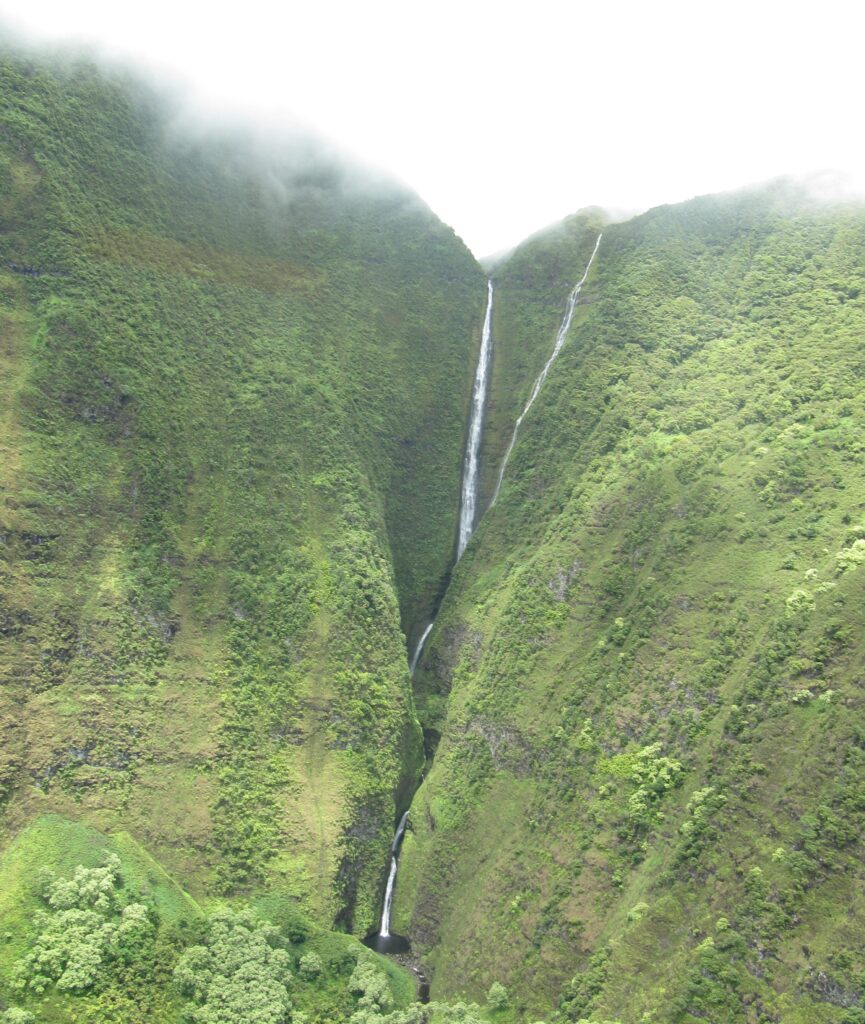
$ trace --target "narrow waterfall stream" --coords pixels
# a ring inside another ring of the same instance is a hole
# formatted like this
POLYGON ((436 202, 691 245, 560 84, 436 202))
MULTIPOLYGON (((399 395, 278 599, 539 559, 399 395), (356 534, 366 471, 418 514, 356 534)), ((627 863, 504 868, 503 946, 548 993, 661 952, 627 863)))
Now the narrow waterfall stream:
POLYGON ((379 931, 368 937, 364 940, 365 944, 381 953, 404 953, 409 951, 410 945, 405 937, 391 934, 390 928, 393 897, 398 866, 399 853, 406 827, 408 822, 409 812, 405 811, 400 819, 391 847, 390 868, 383 903, 379 931))
POLYGON ((411 660, 410 667, 410 675, 413 676, 418 662, 422 653, 424 646, 433 628, 434 622, 430 622, 421 636, 411 660))
POLYGON ((390 938, 390 924, 393 894, 397 871, 399 850, 408 820, 408 811, 406 811, 400 820, 391 848, 391 865, 384 900, 379 934, 383 938, 390 938))
MULTIPOLYGON (((482 331, 481 345, 473 385, 469 424, 462 473, 457 546, 455 563, 460 560, 472 535, 477 519, 479 472, 479 457, 487 395, 492 346, 491 328, 493 301, 493 285, 491 279, 487 284, 487 301, 482 331)), ((428 624, 420 638, 410 662, 410 673, 413 675, 435 621, 428 624)))
POLYGON ((535 401, 546 378, 564 343, 573 318, 582 288, 586 281, 603 236, 600 232, 582 277, 568 296, 565 314, 557 333, 552 353, 535 382, 526 405, 516 421, 510 442, 499 470, 496 486, 490 505, 494 505, 498 497, 508 462, 514 448, 522 422, 535 401))
MULTIPOLYGON (((470 416, 462 476, 456 561, 462 556, 473 531, 477 517, 477 503, 479 476, 479 454, 487 392, 492 343, 491 338, 491 326, 493 295, 493 283, 488 280, 486 309, 483 323, 481 345, 473 384, 470 416)), ((367 945, 380 952, 393 953, 408 952, 410 945, 406 938, 390 933, 392 903, 397 876, 399 853, 409 816, 407 810, 399 821, 392 844, 390 869, 385 891, 379 931, 364 940, 367 945)), ((410 661, 410 674, 413 675, 434 624, 434 620, 427 625, 418 642, 410 661)), ((426 979, 418 973, 421 994, 426 986, 426 979)))
POLYGON ((486 402, 491 351, 491 327, 493 300, 493 282, 488 280, 488 298, 483 326, 481 346, 473 386, 471 412, 463 470, 456 561, 461 558, 471 537, 477 518, 477 504, 479 473, 479 457, 483 423, 486 402))
MULTIPOLYGON (((466 549, 478 519, 479 458, 488 389, 492 347, 493 283, 488 281, 487 302, 483 325, 480 351, 473 383, 470 417, 462 473, 458 534, 455 563, 459 561, 466 549)), ((552 353, 534 384, 528 400, 516 422, 511 439, 500 469, 490 508, 498 497, 507 464, 516 442, 520 427, 536 398, 566 339, 580 295, 603 237, 599 234, 583 275, 568 296, 565 314, 557 333, 552 353)), ((398 870, 399 854, 409 817, 408 809, 399 820, 391 848, 390 868, 384 895, 379 931, 367 937, 364 944, 382 953, 409 953, 410 944, 407 938, 390 933, 391 913, 398 870)), ((414 674, 434 624, 434 619, 425 628, 410 659, 410 674, 414 674)), ((418 978, 420 998, 428 997, 429 987, 426 978, 415 969, 418 978)))

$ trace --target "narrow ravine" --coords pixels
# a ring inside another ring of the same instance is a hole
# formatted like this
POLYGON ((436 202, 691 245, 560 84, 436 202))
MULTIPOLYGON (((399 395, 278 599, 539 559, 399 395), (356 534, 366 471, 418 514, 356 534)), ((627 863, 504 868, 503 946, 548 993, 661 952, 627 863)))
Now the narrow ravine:
MULTIPOLYGON (((481 345, 473 383, 470 413, 461 484, 458 535, 455 563, 461 558, 472 534, 477 518, 479 471, 479 456, 487 394, 492 344, 491 330, 493 294, 492 281, 487 282, 487 301, 482 331, 481 345)), ((367 937, 365 943, 379 952, 402 953, 411 949, 406 937, 391 934, 390 927, 392 905, 397 875, 399 853, 409 816, 407 810, 399 820, 391 848, 391 863, 384 896, 379 931, 367 937)), ((410 660, 410 674, 413 676, 434 623, 434 618, 425 628, 410 660)), ((426 980, 419 974, 421 991, 426 980)))
MULTIPOLYGON (((457 544, 454 564, 458 563, 467 547, 478 521, 478 503, 480 476, 479 462, 484 416, 488 397, 492 344, 493 283, 489 282, 479 357, 474 378, 461 486, 457 544)), ((411 810, 407 810, 400 817, 392 843, 390 867, 384 895, 379 930, 364 940, 367 945, 381 953, 404 954, 410 951, 410 943, 407 937, 391 934, 391 915, 399 865, 399 854, 411 810)), ((499 471, 496 488, 489 508, 493 505, 499 493, 507 464, 516 442, 520 427, 536 398, 566 339, 580 295, 603 237, 599 234, 584 273, 568 296, 565 314, 557 333, 552 353, 534 384, 529 398, 516 422, 510 442, 499 471)), ((413 676, 434 625, 434 618, 425 628, 410 659, 410 672, 413 676)), ((419 997, 423 999, 429 988, 426 978, 413 966, 419 982, 419 997)))

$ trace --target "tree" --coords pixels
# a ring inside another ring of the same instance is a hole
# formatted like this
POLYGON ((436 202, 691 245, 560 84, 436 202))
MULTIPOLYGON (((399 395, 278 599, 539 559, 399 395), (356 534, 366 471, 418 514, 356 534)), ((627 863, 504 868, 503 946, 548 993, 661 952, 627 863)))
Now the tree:
POLYGON ((500 982, 496 981, 490 987, 487 997, 488 1006, 494 1011, 504 1010, 509 1005, 509 999, 507 990, 500 982))
POLYGON ((291 979, 289 954, 278 946, 279 932, 274 926, 260 920, 251 911, 235 912, 225 910, 217 913, 211 920, 206 944, 190 947, 180 959, 173 975, 180 990, 194 1005, 187 1017, 194 1024, 287 1024, 291 1006, 287 988, 291 979))
POLYGON ((311 980, 316 978, 322 973, 323 965, 321 958, 315 952, 311 951, 301 957, 299 963, 299 972, 304 979, 311 980))
POLYGON ((140 903, 124 903, 120 887, 119 860, 111 855, 103 866, 94 868, 77 867, 71 878, 57 878, 48 871, 41 878, 42 898, 49 909, 37 912, 34 919, 39 932, 28 954, 19 961, 14 971, 14 984, 21 989, 43 994, 53 983, 61 991, 80 993, 90 990, 103 980, 106 969, 111 963, 130 964, 146 945, 152 942, 155 932, 147 907, 140 903))

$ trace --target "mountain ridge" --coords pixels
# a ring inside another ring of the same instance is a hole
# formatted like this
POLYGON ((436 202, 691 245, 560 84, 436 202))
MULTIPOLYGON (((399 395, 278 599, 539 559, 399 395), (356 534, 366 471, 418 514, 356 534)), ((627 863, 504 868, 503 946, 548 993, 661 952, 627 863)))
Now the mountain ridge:
POLYGON ((214 962, 226 936, 259 952, 247 1001, 267 992, 272 1021, 350 1019, 356 1024, 508 1024, 522 1020, 857 1024, 865 1000, 861 652, 865 482, 862 467, 865 212, 855 205, 816 204, 800 185, 783 183, 656 208, 621 224, 590 207, 529 238, 494 267, 490 388, 480 452, 479 507, 488 507, 516 420, 551 352, 567 299, 604 231, 563 346, 519 432, 497 499, 454 567, 461 470, 487 278, 465 246, 412 193, 374 177, 369 189, 334 155, 268 164, 233 135, 177 143, 161 100, 82 61, 64 65, 0 54, 0 359, 2 363, 0 796, 13 937, 0 947, 0 998, 56 1021, 208 1020, 206 985, 189 964, 214 962), (15 988, 18 965, 56 939, 50 901, 99 881, 108 887, 99 926, 107 937, 136 920, 144 973, 132 978, 119 952, 85 992, 15 988), (409 937, 436 999, 472 999, 487 1006, 412 1004, 411 980, 333 929, 364 935, 375 929, 396 817, 410 807, 394 900, 394 929, 409 937), (434 614, 432 635, 410 681, 407 655, 434 614), (19 884, 26 859, 55 873, 49 883, 19 884))
MULTIPOLYGON (((840 1020, 809 985, 808 970, 832 975, 831 961, 816 965, 771 929, 795 919, 797 902, 808 906, 822 943, 841 926, 817 867, 808 882, 786 878, 746 824, 733 825, 732 808, 769 819, 793 861, 798 842, 769 766, 790 757, 768 721, 795 722, 806 706, 840 752, 858 714, 858 578, 834 568, 855 540, 863 500, 855 437, 862 324, 861 208, 814 206, 778 186, 655 210, 622 225, 608 225, 570 336, 521 431, 497 505, 484 517, 454 579, 417 673, 421 715, 441 738, 433 768, 421 788, 402 856, 406 881, 396 895, 396 926, 414 937, 439 994, 481 993, 494 978, 512 988, 526 1017, 545 1012, 575 959, 584 964, 559 1007, 565 1018, 640 1020, 751 1019, 749 1005, 763 1005, 767 1020, 840 1020), (770 876, 759 913, 750 906, 730 859, 770 876), (752 741, 767 750, 749 777, 764 803, 749 802, 737 765, 752 741), (777 956, 755 981, 738 941, 777 956), (721 876, 714 893, 688 879, 721 876), (665 952, 656 962, 646 950, 652 940, 665 952), (721 917, 738 937, 713 931, 721 917), (778 902, 787 916, 765 923, 778 902)), ((551 348, 556 312, 532 324, 524 300, 510 313, 501 280, 493 350, 514 347, 513 359, 541 361, 551 348)), ((809 730, 788 740, 814 784, 789 765, 798 814, 841 800, 856 814, 861 786, 830 795, 812 762, 814 737, 809 730)), ((567 235, 557 232, 532 244, 562 247, 558 265, 571 268, 558 303, 586 267, 567 235)), ((853 855, 842 846, 835 859, 820 855, 859 894, 853 855)))
POLYGON ((483 297, 483 277, 457 238, 403 190, 347 193, 329 173, 290 184, 285 199, 224 159, 224 145, 198 141, 190 152, 165 144, 158 113, 88 65, 34 67, 7 56, 3 64, 2 275, 10 380, 9 424, 19 468, 5 483, 7 650, 7 785, 14 795, 6 820, 17 826, 24 806, 57 810, 89 798, 99 822, 143 798, 138 826, 183 875, 231 887, 262 876, 277 834, 288 828, 308 847, 296 866, 327 874, 299 883, 321 916, 346 911, 371 925, 384 864, 359 852, 387 846, 394 801, 417 770, 419 755, 403 636, 437 593, 451 557, 467 387, 445 394, 443 382, 463 370, 483 297), (169 785, 189 816, 154 830, 169 785), (295 772, 313 776, 316 812, 306 808, 295 772), (175 862, 178 828, 190 842, 175 862), (33 713, 22 716, 17 701, 25 693, 33 713), (97 809, 113 791, 115 811, 97 809))

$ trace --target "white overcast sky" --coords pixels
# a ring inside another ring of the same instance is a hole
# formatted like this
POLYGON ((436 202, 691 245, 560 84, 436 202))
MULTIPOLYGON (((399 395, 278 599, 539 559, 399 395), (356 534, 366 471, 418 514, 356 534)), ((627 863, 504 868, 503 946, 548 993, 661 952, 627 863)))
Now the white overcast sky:
POLYGON ((42 38, 92 41, 188 80, 206 103, 267 115, 292 114, 413 187, 480 257, 508 247, 546 224, 588 204, 633 211, 791 173, 839 169, 865 184, 865 15, 860 0, 811 4, 695 0, 672 2, 505 0, 328 2, 324 0, 185 3, 181 0, 0 0, 0 20, 42 38))

